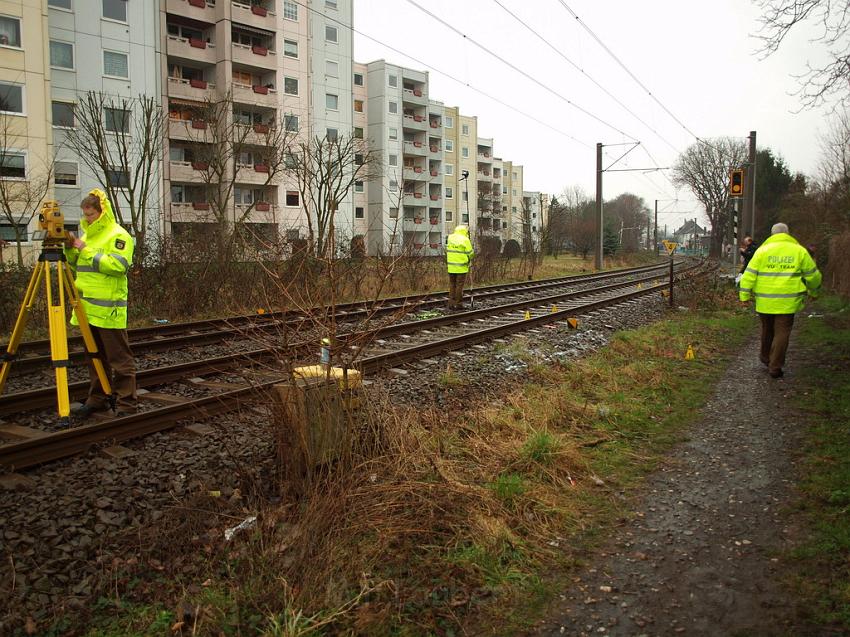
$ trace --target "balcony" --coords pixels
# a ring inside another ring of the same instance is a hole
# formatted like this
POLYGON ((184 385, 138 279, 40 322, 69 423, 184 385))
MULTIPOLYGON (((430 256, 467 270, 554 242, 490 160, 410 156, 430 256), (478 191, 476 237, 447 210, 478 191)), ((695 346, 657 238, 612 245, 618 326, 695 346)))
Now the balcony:
POLYGON ((417 142, 405 141, 403 150, 404 154, 418 156, 426 156, 428 151, 425 145, 421 142, 417 142))
POLYGON ((251 209, 246 221, 273 223, 276 219, 277 205, 267 202, 255 202, 252 209, 250 204, 235 204, 235 208, 240 217, 244 216, 248 211, 250 207, 251 209))
POLYGON ((265 71, 273 70, 277 70, 277 60, 275 51, 266 48, 261 46, 252 46, 241 44, 233 43, 232 47, 233 63, 261 69, 265 71))
POLYGON ((207 122, 203 120, 186 120, 169 118, 168 125, 168 135, 169 139, 182 140, 188 140, 196 142, 206 142, 208 136, 207 132, 208 126, 207 122))
POLYGON ((191 80, 180 78, 168 77, 168 96, 171 97, 199 101, 214 100, 216 96, 215 91, 216 85, 202 80, 191 80))
POLYGON ((199 202, 174 202, 170 204, 172 220, 177 221, 188 221, 195 220, 208 214, 210 210, 210 204, 206 202, 197 201, 199 202))
POLYGON ((419 131, 424 131, 428 129, 428 124, 426 118, 420 115, 404 115, 403 122, 403 128, 419 131))
MULTIPOLYGON (((420 192, 404 192, 403 202, 405 206, 426 206, 428 200, 424 194, 420 192)), ((422 216, 424 217, 424 212, 422 216)))
POLYGON ((425 232, 429 224, 424 212, 420 215, 414 215, 413 217, 407 216, 404 217, 404 229, 420 232, 425 232))
POLYGON ((252 5, 234 1, 232 3, 232 20, 236 22, 257 28, 272 31, 276 28, 276 13, 260 5, 252 5))
POLYGON ((477 155, 478 161, 482 163, 492 163, 492 153, 489 151, 479 151, 477 155))
POLYGON ((443 132, 442 123, 437 120, 431 119, 429 122, 429 135, 435 137, 443 137, 443 132))
POLYGON ((166 5, 166 11, 167 13, 192 19, 211 24, 215 23, 215 0, 167 0, 166 5))
POLYGON ((236 123, 235 126, 237 140, 243 144, 261 146, 265 146, 275 139, 275 130, 264 124, 256 124, 252 125, 236 123))
POLYGON ((193 62, 203 62, 211 65, 216 63, 216 52, 215 45, 204 40, 192 38, 185 38, 173 35, 169 35, 167 41, 166 50, 168 56, 189 60, 193 62))
POLYGON ((239 183, 259 185, 265 185, 269 178, 269 170, 268 166, 261 164, 249 165, 251 164, 237 164, 237 173, 235 181, 239 183))
POLYGON ((442 153, 442 149, 440 144, 439 144, 431 143, 433 144, 429 144, 429 149, 430 153, 435 154, 440 154, 442 153))
POLYGON ((442 201, 442 195, 440 190, 432 190, 429 195, 429 202, 434 203, 442 201))
POLYGON ((415 89, 403 88, 402 98, 403 102, 420 105, 427 105, 428 99, 423 90, 414 88, 415 89))
POLYGON ((204 162, 170 161, 170 168, 169 172, 171 182, 204 183, 203 173, 208 169, 208 164, 204 162))
POLYGON ((419 167, 411 168, 413 167, 405 167, 403 171, 403 178, 407 181, 424 181, 428 179, 428 175, 423 168, 419 167))
POLYGON ((262 85, 249 85, 234 82, 232 85, 233 89, 233 99, 237 102, 274 108, 277 106, 277 93, 276 89, 267 87, 262 85))
POLYGON ((477 179, 479 182, 492 183, 492 174, 481 171, 477 171, 477 179))

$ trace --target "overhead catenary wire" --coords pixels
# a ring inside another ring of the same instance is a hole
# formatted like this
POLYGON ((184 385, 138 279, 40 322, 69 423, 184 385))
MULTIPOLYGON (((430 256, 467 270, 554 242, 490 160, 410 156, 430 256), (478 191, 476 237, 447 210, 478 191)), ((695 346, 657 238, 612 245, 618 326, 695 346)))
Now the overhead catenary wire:
POLYGON ((542 35, 516 14, 508 8, 499 0, 492 0, 502 9, 551 49, 558 55, 590 81, 606 95, 655 135, 675 152, 680 153, 681 151, 644 120, 630 108, 576 63, 551 42, 542 35))
POLYGON ((624 131, 579 105, 517 66, 496 52, 477 41, 414 0, 405 0, 410 4, 462 38, 488 54, 532 82, 563 101, 588 117, 613 130, 624 137, 637 141, 636 137, 624 131))
POLYGON ((555 132, 586 148, 593 148, 592 144, 581 140, 570 134, 526 112, 459 78, 385 42, 358 29, 352 25, 328 15, 312 7, 301 0, 292 0, 298 5, 309 11, 325 18, 391 51, 407 58, 427 69, 445 77, 517 113, 522 116, 555 132))
POLYGON ((664 104, 660 100, 620 59, 570 7, 565 0, 557 0, 567 12, 571 14, 576 21, 597 43, 649 96, 659 107, 690 135, 700 142, 710 145, 711 144, 699 136, 680 119, 664 104))

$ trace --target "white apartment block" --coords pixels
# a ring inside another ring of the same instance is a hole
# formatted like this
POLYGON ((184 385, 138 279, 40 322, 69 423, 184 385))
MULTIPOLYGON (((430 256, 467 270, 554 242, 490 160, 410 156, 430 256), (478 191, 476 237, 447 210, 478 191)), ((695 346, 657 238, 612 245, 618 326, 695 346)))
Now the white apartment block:
POLYGON ((409 252, 419 254, 438 254, 442 248, 444 239, 443 212, 443 105, 428 99, 428 73, 390 64, 382 59, 367 64, 368 120, 368 143, 373 152, 378 156, 383 167, 381 177, 368 183, 367 242, 369 254, 409 252))

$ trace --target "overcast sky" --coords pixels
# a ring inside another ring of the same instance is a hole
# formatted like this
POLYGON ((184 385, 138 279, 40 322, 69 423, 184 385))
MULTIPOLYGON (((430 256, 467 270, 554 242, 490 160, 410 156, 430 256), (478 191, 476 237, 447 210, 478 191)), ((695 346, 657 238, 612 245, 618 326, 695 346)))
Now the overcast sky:
MULTIPOLYGON (((696 141, 620 67, 562 5, 566 4, 683 125, 700 137, 729 136, 745 137, 756 129, 759 147, 769 147, 784 157, 792 172, 816 173, 819 155, 817 135, 825 126, 826 112, 799 111, 794 74, 804 70, 807 58, 817 63, 820 50, 808 40, 816 33, 811 28, 792 33, 780 51, 764 61, 755 56, 758 8, 748 0, 459 0, 415 0, 419 4, 533 78, 528 78, 403 0, 354 0, 354 28, 384 44, 355 33, 354 58, 362 63, 382 58, 397 64, 430 71, 430 97, 460 107, 464 114, 478 116, 480 136, 494 137, 495 154, 525 166, 525 189, 557 194, 567 186, 582 185, 592 197, 595 190, 595 143, 616 144, 638 139, 642 144, 617 166, 622 168, 671 167, 679 152, 696 141), (499 2, 557 48, 557 53, 499 6, 499 2), (543 122, 536 122, 467 87, 466 83, 543 122), (423 62, 458 79, 460 83, 423 66, 423 62), (597 120, 569 104, 567 100, 596 116, 597 120), (585 72, 577 70, 560 53, 585 72)), ((689 213, 659 215, 659 224, 677 225, 685 216, 705 218, 689 190, 676 191, 663 172, 648 173, 605 173, 604 199, 629 191, 643 197, 651 209, 655 199, 663 200, 658 208, 689 213)), ((629 147, 606 147, 605 167, 629 147)))

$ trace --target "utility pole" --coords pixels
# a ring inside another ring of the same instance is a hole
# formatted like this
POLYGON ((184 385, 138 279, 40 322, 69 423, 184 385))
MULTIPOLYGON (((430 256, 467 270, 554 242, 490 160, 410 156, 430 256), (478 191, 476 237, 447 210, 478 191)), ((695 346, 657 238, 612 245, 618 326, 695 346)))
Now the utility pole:
POLYGON ((751 196, 750 213, 750 235, 755 237, 756 219, 756 160, 757 156, 756 137, 756 131, 751 131, 749 138, 749 158, 751 170, 747 172, 752 174, 749 179, 749 184, 751 196))
POLYGON ((655 203, 654 230, 654 251, 657 257, 658 255, 658 201, 656 198, 655 203))
POLYGON ((598 271, 603 269, 603 240, 604 236, 603 227, 602 178, 603 174, 602 167, 602 155, 603 143, 597 143, 596 148, 597 153, 596 160, 596 209, 597 241, 595 259, 595 267, 598 271))

